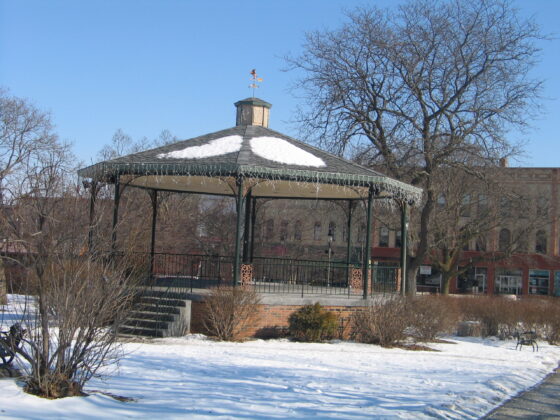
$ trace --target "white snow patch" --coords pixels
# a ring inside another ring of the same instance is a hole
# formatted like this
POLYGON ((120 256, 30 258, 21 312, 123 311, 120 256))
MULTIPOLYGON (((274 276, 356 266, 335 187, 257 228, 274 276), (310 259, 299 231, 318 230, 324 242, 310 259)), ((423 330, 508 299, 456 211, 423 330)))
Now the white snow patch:
POLYGON ((265 159, 281 163, 303 166, 322 167, 326 166, 325 162, 318 157, 294 145, 283 139, 273 137, 263 136, 250 139, 250 145, 253 153, 265 159))
POLYGON ((242 137, 238 135, 232 135, 212 140, 205 144, 198 146, 191 146, 183 149, 157 155, 158 158, 197 159, 223 155, 231 153, 237 152, 241 149, 242 141, 242 137))
MULTIPOLYGON (((191 335, 186 337, 160 339, 145 343, 129 343, 124 345, 125 356, 117 373, 104 380, 96 378, 88 383, 86 389, 90 396, 48 400, 24 393, 20 382, 10 378, 0 380, 0 417, 14 419, 120 419, 124 418, 207 419, 353 419, 391 418, 406 419, 477 419, 507 399, 534 385, 557 366, 560 356, 560 347, 539 342, 539 352, 515 349, 515 341, 451 337, 453 343, 430 344, 437 352, 413 351, 340 341, 322 344, 291 342, 287 340, 256 340, 243 343, 215 342, 201 335, 191 335), (133 398, 132 402, 119 402, 103 393, 133 398)), ((0 309, 13 320, 21 300, 14 302, 0 309)))

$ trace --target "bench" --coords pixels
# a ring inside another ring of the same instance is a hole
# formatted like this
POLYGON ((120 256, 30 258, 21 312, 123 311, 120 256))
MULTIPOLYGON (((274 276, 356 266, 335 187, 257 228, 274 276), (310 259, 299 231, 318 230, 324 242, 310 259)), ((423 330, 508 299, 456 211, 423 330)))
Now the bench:
POLYGON ((23 329, 19 323, 14 323, 10 328, 8 332, 0 331, 0 367, 6 367, 10 365, 14 358, 26 331, 27 330, 23 329))
POLYGON ((538 351, 537 336, 536 332, 532 331, 528 331, 524 332, 516 332, 513 337, 517 339, 516 350, 519 348, 520 351, 523 345, 531 345, 534 353, 536 347, 537 353, 538 351))

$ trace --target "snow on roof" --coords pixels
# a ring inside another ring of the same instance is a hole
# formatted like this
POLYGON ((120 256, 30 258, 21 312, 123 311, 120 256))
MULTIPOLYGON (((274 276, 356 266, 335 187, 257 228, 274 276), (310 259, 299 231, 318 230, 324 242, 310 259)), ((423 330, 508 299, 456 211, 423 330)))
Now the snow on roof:
POLYGON ((183 149, 157 155, 158 158, 169 158, 198 159, 222 155, 237 152, 241 149, 242 141, 242 137, 238 135, 232 135, 212 140, 205 144, 198 146, 193 146, 183 149))
POLYGON ((281 138, 264 136, 265 137, 255 137, 250 140, 250 145, 253 153, 265 159, 285 164, 297 165, 315 167, 322 167, 326 166, 325 162, 320 158, 296 146, 281 138))

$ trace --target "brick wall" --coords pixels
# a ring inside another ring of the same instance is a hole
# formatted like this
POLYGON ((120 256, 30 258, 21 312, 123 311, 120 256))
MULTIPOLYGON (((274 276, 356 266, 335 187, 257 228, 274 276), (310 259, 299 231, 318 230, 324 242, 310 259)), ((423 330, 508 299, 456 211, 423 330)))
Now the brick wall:
MULTIPOLYGON (((288 322, 289 316, 304 305, 283 305, 261 304, 258 308, 254 321, 242 331, 242 336, 247 338, 252 337, 258 337, 267 338, 281 336, 283 331, 289 326, 288 322)), ((363 310, 365 306, 323 306, 324 309, 336 313, 340 321, 340 330, 341 338, 348 338, 350 331, 350 325, 349 320, 353 313, 363 310)), ((202 321, 204 314, 204 306, 203 302, 192 302, 191 311, 191 333, 205 333, 202 321)))

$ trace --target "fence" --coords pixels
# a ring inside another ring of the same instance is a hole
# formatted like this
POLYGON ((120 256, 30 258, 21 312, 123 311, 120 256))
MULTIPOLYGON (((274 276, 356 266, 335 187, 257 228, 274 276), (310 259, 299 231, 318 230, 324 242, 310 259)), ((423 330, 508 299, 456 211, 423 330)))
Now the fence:
MULTIPOLYGON (((259 293, 299 294, 320 294, 358 296, 363 294, 363 283, 350 282, 353 270, 361 273, 361 267, 337 261, 296 260, 283 258, 255 257, 250 266, 249 280, 244 282, 250 285, 259 293)), ((233 284, 233 257, 190 254, 181 254, 157 253, 153 255, 151 285, 185 291, 233 284)), ((384 266, 372 265, 368 292, 372 294, 385 293, 395 293, 398 288, 399 269, 395 266, 384 266)), ((151 258, 149 254, 140 258, 145 261, 151 258)))

